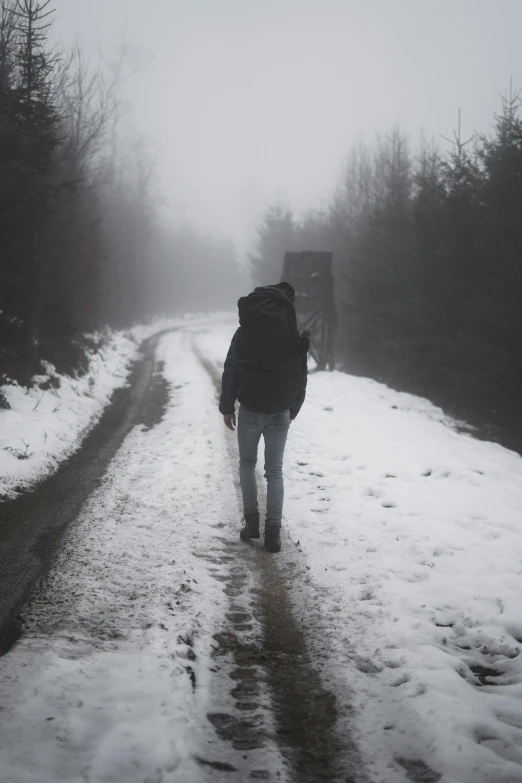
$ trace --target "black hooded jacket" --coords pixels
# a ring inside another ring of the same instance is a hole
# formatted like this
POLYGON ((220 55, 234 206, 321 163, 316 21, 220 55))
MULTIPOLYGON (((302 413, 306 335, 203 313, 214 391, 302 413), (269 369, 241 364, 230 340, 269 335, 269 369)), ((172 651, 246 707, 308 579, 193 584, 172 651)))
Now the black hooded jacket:
POLYGON ((279 285, 256 288, 253 293, 239 300, 238 305, 240 326, 234 335, 224 366, 219 410, 223 414, 233 413, 236 399, 250 411, 262 413, 277 413, 290 409, 291 419, 296 417, 305 399, 307 379, 307 354, 309 346, 309 337, 307 331, 300 336, 297 325, 295 309, 293 302, 294 291, 290 285, 284 283, 279 285))

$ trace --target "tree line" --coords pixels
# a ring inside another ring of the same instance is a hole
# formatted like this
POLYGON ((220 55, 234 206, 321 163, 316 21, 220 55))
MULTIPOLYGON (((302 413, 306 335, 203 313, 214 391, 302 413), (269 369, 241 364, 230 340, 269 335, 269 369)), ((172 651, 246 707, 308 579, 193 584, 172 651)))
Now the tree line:
POLYGON ((236 278, 237 264, 234 248, 228 243, 201 236, 187 227, 172 229, 158 191, 155 160, 144 140, 119 131, 124 110, 123 84, 128 76, 123 56, 110 69, 93 67, 79 45, 67 51, 52 45, 53 8, 50 0, 0 0, 0 385, 10 378, 29 383, 34 373, 41 371, 43 359, 51 362, 60 370, 75 371, 85 366, 85 335, 106 325, 124 327, 143 320, 154 313, 169 313, 187 306, 227 306, 233 301, 228 291, 236 278), (220 282, 216 280, 216 269, 221 268, 220 282), (213 291, 213 302, 209 301, 208 292, 213 291))
POLYGON ((430 398, 453 413, 476 423, 501 425, 513 433, 518 447, 522 447, 522 202, 522 128, 520 95, 509 91, 489 133, 463 140, 459 126, 445 151, 425 142, 414 152, 407 136, 397 127, 371 144, 357 144, 351 151, 339 187, 327 208, 298 219, 281 202, 270 207, 259 229, 257 251, 252 258, 253 273, 258 283, 280 278, 284 250, 321 249, 334 250, 335 291, 338 314, 337 352, 340 368, 430 398))

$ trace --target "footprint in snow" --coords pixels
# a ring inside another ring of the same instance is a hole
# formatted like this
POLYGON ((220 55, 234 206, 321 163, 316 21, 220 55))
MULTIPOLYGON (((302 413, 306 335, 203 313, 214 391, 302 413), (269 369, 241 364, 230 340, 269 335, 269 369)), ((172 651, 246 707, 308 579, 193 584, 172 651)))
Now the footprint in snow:
POLYGON ((508 726, 522 730, 522 713, 518 713, 498 712, 496 716, 498 720, 508 726))
POLYGON ((404 665, 404 663, 400 661, 392 660, 388 660, 384 662, 385 667, 393 669, 397 669, 404 665))
POLYGON ((477 744, 482 745, 502 759, 511 761, 517 764, 522 764, 522 753, 518 745, 513 743, 510 734, 504 731, 495 730, 489 723, 488 725, 478 726, 475 729, 475 737, 477 744))
POLYGON ((382 672, 382 666, 379 666, 372 662, 370 659, 357 656, 355 659, 355 664, 357 669, 361 672, 367 674, 376 674, 382 672))
POLYGON ((419 572, 414 572, 406 576, 405 581, 415 583, 413 582, 418 582, 427 580, 430 578, 429 573, 419 572))
POLYGON ((441 774, 433 770, 423 761, 419 759, 408 759, 401 757, 396 757, 395 760, 406 771, 408 779, 414 783, 437 783, 441 778, 441 774))
POLYGON ((493 540, 497 539, 501 537, 501 531, 486 531, 485 533, 484 531, 482 538, 485 540, 493 540))
POLYGON ((381 494, 379 490, 372 487, 369 487, 365 490, 364 494, 369 497, 377 498, 381 498, 381 494))
POLYGON ((411 678, 409 674, 405 673, 404 673, 391 683, 392 687, 399 687, 409 682, 411 678))

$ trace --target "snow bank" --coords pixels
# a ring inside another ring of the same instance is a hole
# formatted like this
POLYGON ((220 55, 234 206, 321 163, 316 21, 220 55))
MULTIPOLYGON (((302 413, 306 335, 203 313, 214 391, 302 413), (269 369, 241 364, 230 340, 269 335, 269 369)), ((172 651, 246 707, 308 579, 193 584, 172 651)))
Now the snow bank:
POLYGON ((289 530, 294 538, 299 538, 317 584, 329 588, 321 597, 321 613, 329 619, 333 631, 334 664, 344 667, 347 685, 356 689, 362 722, 358 724, 361 739, 374 757, 378 741, 384 764, 387 757, 420 760, 458 783, 522 780, 522 714, 521 599, 522 539, 519 528, 522 503, 522 459, 496 444, 479 442, 450 428, 439 409, 409 395, 397 393, 369 380, 322 373, 311 378, 308 400, 292 434, 287 455, 289 491, 287 510, 289 530))
POLYGON ((90 352, 88 373, 80 377, 58 376, 52 366, 48 365, 48 374, 35 377, 35 387, 28 390, 16 384, 3 386, 1 390, 10 406, 10 410, 0 410, 0 496, 12 494, 14 489, 32 484, 55 470, 58 464, 76 450, 89 430, 97 422, 115 389, 125 384, 130 363, 137 358, 141 342, 155 333, 197 320, 198 316, 187 316, 178 319, 166 318, 158 319, 123 332, 108 332, 93 337, 103 339, 103 346, 96 352, 90 352), (42 390, 38 385, 48 381, 50 376, 59 379, 59 387, 42 390))
MULTIPOLYGON (((59 376, 59 388, 53 388, 43 391, 37 385, 29 390, 17 385, 6 385, 1 389, 10 406, 11 410, 0 410, 0 495, 8 494, 16 487, 32 483, 55 469, 58 464, 78 447, 87 430, 99 417, 115 388, 124 384, 129 362, 137 356, 138 341, 130 335, 118 333, 110 335, 101 349, 89 357, 89 370, 84 376, 75 378, 66 376, 59 376)), ((47 382, 49 376, 35 377, 36 384, 47 382)), ((54 375, 54 368, 49 367, 49 374, 54 375)))
MULTIPOLYGON (((442 411, 425 400, 391 390, 374 381, 334 372, 311 374, 306 403, 291 429, 286 456, 286 529, 296 548, 286 539, 285 546, 303 553, 309 574, 307 599, 323 632, 322 641, 311 639, 312 648, 328 656, 328 673, 355 708, 350 725, 356 731, 373 779, 392 783, 410 778, 449 783, 514 783, 522 781, 522 526, 522 458, 496 444, 481 442, 457 432, 442 411)), ((199 338, 200 346, 221 366, 236 323, 231 323, 199 338)))

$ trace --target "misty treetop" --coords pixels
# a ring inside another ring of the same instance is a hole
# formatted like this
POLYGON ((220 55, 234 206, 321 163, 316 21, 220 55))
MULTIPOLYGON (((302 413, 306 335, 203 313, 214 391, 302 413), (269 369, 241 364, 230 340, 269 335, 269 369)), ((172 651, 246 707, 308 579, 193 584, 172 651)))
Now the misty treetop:
POLYGON ((477 421, 502 423, 516 428, 522 437, 522 257, 522 125, 519 95, 508 95, 489 135, 476 135, 470 140, 462 139, 458 130, 446 154, 427 144, 414 155, 407 137, 397 128, 371 145, 361 143, 351 151, 341 184, 328 210, 295 221, 290 211, 278 203, 267 211, 259 232, 257 253, 251 259, 253 274, 260 284, 280 274, 284 252, 289 249, 325 249, 334 251, 336 299, 339 317, 338 354, 343 368, 434 399, 452 411, 477 421))
POLYGON ((105 325, 124 327, 156 313, 169 313, 177 309, 231 306, 241 291, 235 249, 228 243, 199 235, 187 228, 173 230, 157 191, 155 162, 144 139, 123 135, 119 129, 124 107, 121 88, 126 76, 122 58, 110 69, 93 68, 78 45, 68 52, 51 44, 54 12, 51 0, 0 0, 0 379, 15 378, 26 383, 41 367, 41 359, 51 360, 59 369, 74 371, 83 365, 82 335, 105 325))

